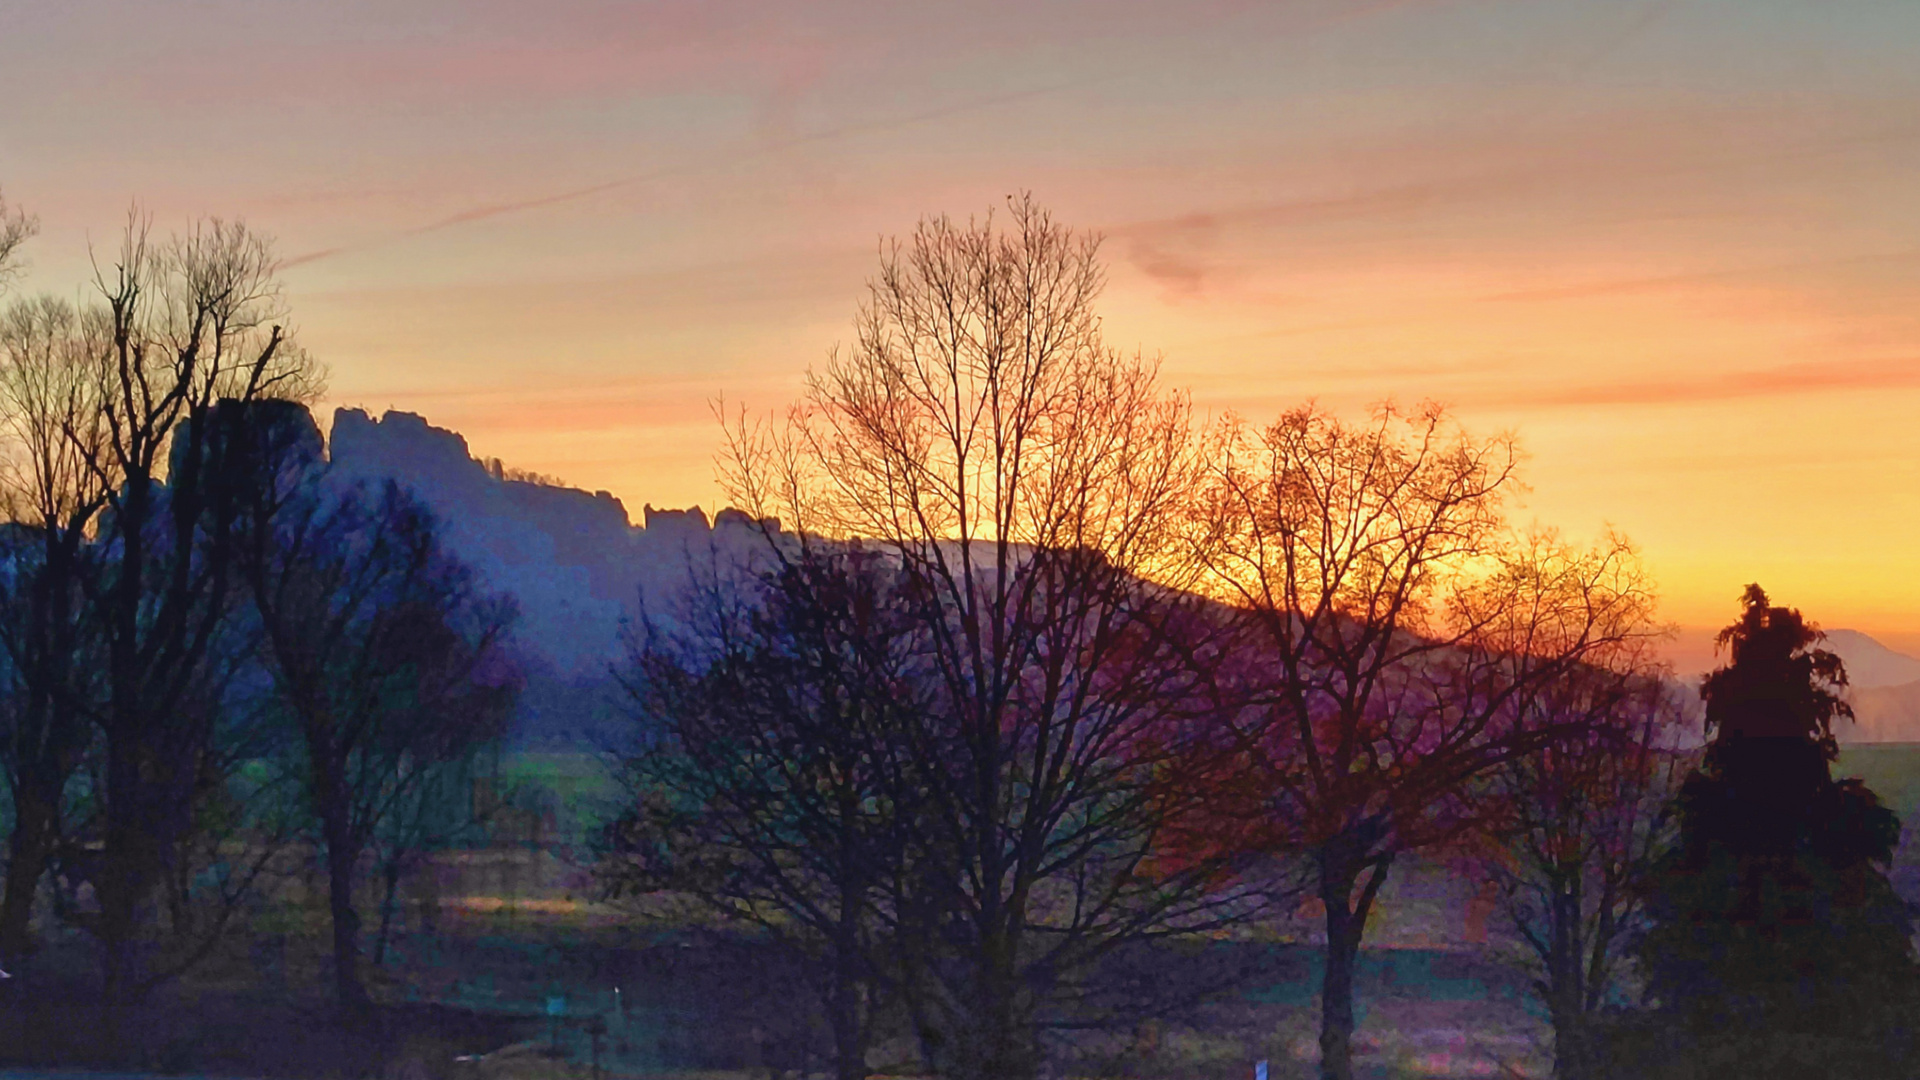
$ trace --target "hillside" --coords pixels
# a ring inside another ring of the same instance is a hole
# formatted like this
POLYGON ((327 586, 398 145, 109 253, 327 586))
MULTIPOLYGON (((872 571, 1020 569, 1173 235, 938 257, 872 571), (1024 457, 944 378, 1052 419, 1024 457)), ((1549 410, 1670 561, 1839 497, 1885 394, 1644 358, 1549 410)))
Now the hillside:
POLYGON ((1920 742, 1920 680, 1896 686, 1857 689, 1850 695, 1856 716, 1856 724, 1843 726, 1838 733, 1841 742, 1872 743, 1907 743, 1920 742))
POLYGON ((1835 734, 1842 743, 1920 742, 1920 660, 1893 650, 1868 635, 1855 630, 1841 629, 1829 631, 1824 646, 1839 655, 1846 665, 1851 689, 1848 696, 1855 710, 1856 723, 1840 722, 1835 734))
POLYGON ((670 622, 688 577, 689 555, 704 559, 711 551, 742 552, 758 538, 752 522, 739 512, 721 511, 711 524, 702 509, 660 510, 645 506, 643 523, 635 526, 622 502, 610 494, 510 478, 475 459, 461 434, 434 426, 413 413, 390 411, 377 420, 361 409, 336 409, 329 440, 329 462, 341 480, 377 482, 392 479, 414 490, 442 518, 448 547, 475 570, 489 588, 513 595, 520 607, 514 645, 529 679, 513 741, 522 748, 592 748, 619 734, 624 716, 620 689, 610 669, 625 656, 625 628, 638 624, 642 607, 655 622, 670 622))

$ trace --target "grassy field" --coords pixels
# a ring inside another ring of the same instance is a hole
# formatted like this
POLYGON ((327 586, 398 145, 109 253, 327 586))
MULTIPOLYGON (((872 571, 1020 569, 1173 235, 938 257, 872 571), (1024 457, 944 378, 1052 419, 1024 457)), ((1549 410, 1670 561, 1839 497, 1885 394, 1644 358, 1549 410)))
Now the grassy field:
MULTIPOLYGON (((599 1061, 614 1074, 636 1076, 724 1074, 753 1079, 820 1072, 827 1042, 806 981, 792 958, 749 935, 525 907, 515 911, 446 913, 432 932, 414 926, 401 936, 381 990, 391 1000, 440 1002, 466 1012, 527 1017, 576 1064, 590 1060, 593 1049, 584 1025, 597 1017, 607 1026, 599 1061), (547 1028, 537 1017, 557 998, 566 1018, 547 1028)), ((1152 946, 1116 963, 1115 981, 1149 979, 1167 1002, 1154 1024, 1062 1032, 1052 1046, 1062 1076, 1246 1080, 1255 1061, 1268 1059, 1273 1080, 1313 1076, 1319 961, 1317 950, 1294 925, 1263 940, 1152 946), (1229 990, 1184 998, 1178 987, 1217 984, 1224 972, 1229 990)), ((1427 946, 1385 939, 1364 954, 1357 980, 1361 1004, 1357 1047, 1365 1076, 1543 1075, 1547 1064, 1545 1027, 1528 1000, 1524 975, 1489 953, 1451 941, 1427 946)), ((911 1069, 914 1049, 900 1017, 874 1057, 883 1073, 911 1069)), ((1400 890, 1403 914, 1417 907, 1415 890, 1400 890)), ((302 963, 318 965, 324 958, 317 948, 302 963)))
MULTIPOLYGON (((440 1001, 465 1009, 535 1015, 557 993, 573 1016, 601 1016, 608 1026, 602 1064, 621 1074, 802 1071, 818 1066, 825 1033, 810 1019, 812 993, 782 961, 751 942, 699 923, 690 911, 657 911, 650 919, 594 900, 583 852, 556 848, 449 853, 434 863, 437 924, 426 924, 408 907, 388 991, 404 1000, 440 1001)), ((1546 1028, 1520 973, 1465 916, 1471 889, 1438 866, 1403 862, 1381 898, 1360 974, 1359 1060, 1366 1076, 1542 1075, 1548 1061, 1546 1028)), ((1231 960, 1170 951, 1152 965, 1156 981, 1224 962, 1246 966, 1237 989, 1164 1012, 1157 1022, 1137 1029, 1080 1031, 1055 1048, 1069 1076, 1246 1078, 1256 1060, 1268 1060, 1273 1080, 1313 1075, 1318 979, 1314 912, 1304 907, 1235 945, 1231 960)), ((546 793, 535 801, 552 809, 555 837, 581 836, 616 807, 618 788, 599 759, 586 755, 526 754, 502 761, 502 778, 546 793)), ((592 1049, 577 1028, 563 1026, 558 1040, 577 1063, 592 1049)), ((911 1045, 896 1034, 878 1057, 911 1061, 911 1045)))
POLYGON ((1833 770, 1836 776, 1858 776, 1906 823, 1920 807, 1920 744, 1910 743, 1844 745, 1833 770))
MULTIPOLYGON (((525 752, 502 756, 502 778, 542 787, 553 792, 574 813, 586 816, 617 804, 620 789, 604 757, 589 753, 543 753, 525 752)), ((1836 776, 1859 776, 1904 817, 1920 805, 1920 743, 1843 744, 1834 771, 1836 776)))
MULTIPOLYGON (((1371 927, 1361 981, 1360 1060, 1372 1076, 1540 1075, 1547 1068, 1549 1037, 1537 1004, 1529 999, 1513 945, 1476 927, 1467 914, 1472 889, 1440 867, 1411 861, 1397 867, 1371 927)), ((1311 1075, 1316 989, 1311 920, 1304 911, 1272 932, 1278 959, 1238 990, 1138 1031, 1087 1033, 1076 1039, 1076 1074, 1239 1078, 1264 1057, 1274 1078, 1311 1075)), ((621 1071, 767 1069, 800 1062, 804 1040, 796 1031, 774 1032, 763 1025, 735 1032, 727 1016, 762 1014, 757 989, 691 989, 685 969, 648 969, 647 950, 602 939, 597 947, 613 965, 570 985, 578 1008, 620 1017, 606 1063, 621 1071), (692 1010, 634 997, 638 984, 665 985, 676 1000, 705 1000, 692 1010), (691 1027, 707 1033, 699 1048, 673 1041, 691 1027), (626 978, 625 996, 616 1007, 610 981, 626 978)), ((547 881, 493 914, 496 946, 468 949, 475 958, 538 934, 635 933, 625 914, 568 896, 546 896, 569 878, 557 871, 522 875, 522 882, 547 881)), ((587 755, 525 754, 503 763, 503 774, 549 791, 564 832, 581 833, 616 808, 619 790, 600 759, 587 755)), ((1920 816, 1920 744, 1845 746, 1835 767, 1836 776, 1859 776, 1907 823, 1920 816)), ((708 959, 699 964, 723 985, 737 977, 755 986, 780 982, 766 968, 730 960, 696 947, 708 959)), ((1909 828, 1897 859, 1894 878, 1906 894, 1920 896, 1920 848, 1909 828)), ((415 991, 479 1006, 475 993, 515 995, 497 978, 415 991)))
POLYGON ((500 769, 502 787, 507 790, 520 788, 522 801, 529 802, 548 818, 547 824, 561 844, 578 845, 586 841, 596 827, 618 812, 621 800, 621 788, 606 757, 588 753, 556 753, 522 752, 502 755, 500 769))
MULTIPOLYGON (((552 807, 557 824, 563 833, 582 835, 617 811, 622 791, 605 758, 589 753, 517 753, 503 756, 500 769, 504 783, 526 785, 535 799, 552 807)), ((1834 770, 1835 776, 1859 776, 1906 822, 1920 810, 1920 743, 1843 745, 1834 770)))
MULTIPOLYGON (((502 759, 499 782, 540 820, 536 833, 483 850, 442 853, 407 885, 387 963, 368 979, 392 1017, 375 1041, 341 1037, 306 1019, 326 1013, 327 926, 319 880, 287 891, 200 974, 122 1023, 153 1036, 132 1062, 153 1067, 276 1076, 367 1075, 455 1080, 586 1079, 596 1054, 605 1075, 713 1080, 773 1080, 820 1071, 826 1041, 806 982, 792 959, 751 936, 719 928, 687 908, 659 901, 646 911, 600 903, 594 892, 585 838, 618 807, 619 788, 600 758, 541 752, 502 759)), ((1544 1076, 1550 1061, 1550 1035, 1512 942, 1473 910, 1473 886, 1438 865, 1411 860, 1397 865, 1379 904, 1359 973, 1358 1062, 1365 1077, 1544 1076)), ((1255 1061, 1267 1060, 1272 1080, 1314 1075, 1318 969, 1314 913, 1305 905, 1234 941, 1153 948, 1114 975, 1170 988, 1207 983, 1229 970, 1228 989, 1161 1008, 1152 1024, 1063 1033, 1053 1046, 1057 1076, 1141 1080, 1246 1080, 1255 1061)), ((60 993, 40 973, 87 966, 85 944, 75 939, 70 957, 44 956, 0 990, 0 1057, 13 1064, 92 1063, 101 1021, 81 993, 60 993)), ((1835 773, 1860 776, 1906 820, 1920 813, 1920 745, 1847 747, 1835 773)), ((1903 893, 1920 896, 1920 852, 1908 829, 1894 873, 1903 893)), ((914 1048, 900 1024, 875 1055, 884 1072, 911 1068, 914 1048)))

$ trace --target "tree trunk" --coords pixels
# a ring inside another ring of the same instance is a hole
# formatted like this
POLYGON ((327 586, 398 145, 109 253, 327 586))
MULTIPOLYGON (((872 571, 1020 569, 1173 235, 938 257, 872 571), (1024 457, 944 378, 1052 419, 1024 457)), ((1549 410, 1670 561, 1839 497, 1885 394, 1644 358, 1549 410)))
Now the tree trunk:
MULTIPOLYGON (((862 996, 872 969, 862 943, 861 927, 868 914, 869 881, 860 850, 855 845, 852 832, 844 829, 839 834, 837 898, 840 906, 831 936, 833 980, 827 1005, 833 1034, 836 1080, 865 1080, 869 1073, 866 1061, 869 1010, 862 996)), ((846 789, 840 790, 837 810, 842 821, 853 821, 860 810, 846 789)))
POLYGON ((397 890, 400 874, 398 860, 390 861, 383 867, 384 889, 378 933, 371 963, 376 967, 384 966, 386 953, 396 904, 397 890))
POLYGON ((974 1080, 1030 1080, 1037 1072, 1038 1062, 1030 1031, 1021 1007, 1015 953, 1017 945, 1011 933, 1002 932, 993 936, 983 950, 984 967, 981 999, 974 1014, 977 1025, 973 1033, 976 1050, 969 1054, 968 1066, 974 1080))
POLYGON ((56 703, 68 682, 74 647, 70 589, 75 537, 47 529, 44 561, 34 583, 28 608, 30 627, 23 649, 13 655, 17 672, 24 677, 24 708, 18 720, 13 791, 15 816, 4 897, 0 899, 0 957, 10 960, 23 956, 31 947, 31 913, 39 881, 44 874, 60 833, 62 794, 78 758, 78 745, 84 742, 87 723, 56 703))
POLYGON ((927 946, 927 955, 906 958, 899 988, 919 1039, 929 1073, 957 1080, 1031 1080, 1039 1066, 1029 1018, 1019 1000, 1018 979, 997 940, 981 941, 978 953, 965 958, 976 965, 957 987, 944 983, 934 946, 927 946))
POLYGON ((938 989, 930 963, 933 936, 912 906, 903 905, 900 931, 893 936, 897 991, 919 1045, 920 1055, 926 1071, 939 1076, 946 1072, 949 1025, 941 1015, 936 997, 938 989))
POLYGON ((140 801, 139 767, 131 740, 125 737, 109 740, 105 834, 99 873, 93 882, 100 911, 98 922, 103 968, 103 998, 109 1007, 123 1004, 135 979, 132 956, 140 903, 147 885, 144 860, 157 839, 141 826, 144 816, 137 808, 140 801))
POLYGON ((126 494, 114 517, 113 536, 120 542, 119 572, 103 615, 108 641, 109 720, 106 726, 107 762, 104 841, 100 872, 95 880, 103 969, 103 994, 108 1006, 120 1005, 133 976, 130 963, 140 908, 148 882, 146 859, 157 849, 159 824, 151 820, 142 768, 147 764, 145 696, 140 674, 140 619, 145 596, 146 526, 150 519, 152 478, 136 468, 125 479, 126 494))
POLYGON ((24 956, 31 948, 30 927, 31 914, 36 891, 47 865, 56 831, 57 809, 33 791, 33 785, 21 784, 16 790, 16 823, 10 839, 10 849, 4 895, 0 900, 0 957, 10 961, 24 956))
POLYGON ((835 1047, 835 1080, 866 1080, 869 1074, 866 1059, 865 1022, 862 1014, 861 983, 851 951, 858 945, 844 940, 836 944, 835 979, 828 1006, 835 1047))
POLYGON ((1582 905, 1577 883, 1557 890, 1552 898, 1552 924, 1549 928, 1552 955, 1548 961, 1550 1018, 1554 1029, 1554 1076, 1559 1080, 1586 1080, 1591 1070, 1584 960, 1580 943, 1582 905))
POLYGON ((1387 872, 1390 859, 1378 856, 1370 860, 1355 858, 1341 850, 1348 845, 1337 842, 1324 846, 1319 853, 1320 896, 1325 908, 1327 944, 1321 996, 1322 1018, 1320 1038, 1322 1080, 1353 1080, 1352 1037, 1355 1026, 1354 981, 1358 951, 1372 903, 1387 872), (1365 870, 1368 876, 1357 899, 1353 889, 1365 870))
POLYGON ((1358 939, 1351 929, 1352 914, 1344 910, 1337 910, 1335 902, 1327 901, 1327 947, 1322 986, 1322 1014, 1319 1041, 1321 1053, 1321 1076, 1327 1080, 1352 1080, 1352 1035, 1355 1025, 1353 994, 1353 979, 1357 956, 1358 939))
POLYGON ((1557 1001, 1550 1008, 1551 1022, 1554 1029, 1554 1077, 1558 1080, 1587 1080, 1592 1074, 1592 1061, 1591 1044, 1585 1012, 1569 1002, 1557 1001))
POLYGON ((359 853, 353 841, 342 805, 324 812, 322 826, 326 842, 329 885, 329 902, 333 933, 334 977, 337 1001, 342 1011, 350 1015, 362 1013, 370 1002, 358 971, 360 919, 353 897, 354 876, 359 853))

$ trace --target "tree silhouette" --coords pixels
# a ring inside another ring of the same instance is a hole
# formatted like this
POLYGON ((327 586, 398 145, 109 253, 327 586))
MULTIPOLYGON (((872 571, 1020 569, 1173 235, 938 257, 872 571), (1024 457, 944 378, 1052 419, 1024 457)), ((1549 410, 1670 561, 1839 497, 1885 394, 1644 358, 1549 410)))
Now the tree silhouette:
POLYGON ((85 704, 98 695, 101 635, 83 619, 83 584, 95 575, 99 557, 89 541, 109 491, 87 466, 103 444, 108 430, 100 384, 89 360, 85 312, 64 300, 43 296, 14 302, 0 317, 0 504, 10 525, 5 550, 8 571, 0 585, 0 651, 5 655, 9 701, 0 752, 14 811, 4 898, 0 900, 0 955, 15 959, 30 950, 29 917, 35 894, 69 823, 69 785, 96 739, 85 704))
MULTIPOLYGON (((134 213, 109 268, 96 265, 96 299, 79 306, 44 297, 14 304, 0 321, 0 493, 11 526, 0 648, 6 655, 9 704, 3 760, 21 816, 11 838, 7 891, 0 907, 0 949, 22 951, 36 884, 51 864, 65 882, 88 884, 93 900, 66 913, 99 939, 109 998, 134 997, 203 954, 209 941, 188 903, 212 822, 225 829, 235 738, 253 738, 241 700, 249 636, 231 573, 233 527, 240 500, 213 415, 220 403, 309 398, 319 389, 319 369, 283 330, 284 305, 270 242, 238 224, 209 220, 166 242, 152 242, 147 220, 134 213), (100 774, 88 778, 92 821, 71 821, 64 801, 83 764, 100 774), (177 956, 147 955, 163 922, 177 956)), ((0 205, 0 279, 33 221, 0 205)))
POLYGON ((1156 775, 1173 757, 1157 746, 1205 689, 1169 630, 1197 600, 1147 580, 1173 565, 1183 507, 1197 481, 1187 401, 1159 390, 1154 364, 1105 345, 1094 304, 1103 281, 1097 237, 1068 230, 1026 197, 1010 200, 1005 221, 925 220, 908 243, 887 247, 851 344, 810 377, 806 398, 783 423, 737 430, 722 462, 729 495, 756 519, 785 518, 798 533, 862 541, 894 567, 925 644, 928 692, 912 733, 921 815, 914 831, 914 870, 890 889, 902 937, 900 986, 931 1068, 944 1075, 978 1079, 1032 1077, 1041 1067, 1041 1031, 1103 955, 1158 934, 1210 928, 1244 907, 1205 865, 1148 874, 1145 863, 1161 849, 1173 791, 1156 775))
POLYGON ((210 219, 163 244, 151 241, 147 220, 131 214, 112 268, 97 271, 96 329, 86 354, 105 420, 105 437, 79 445, 85 469, 107 496, 96 517, 101 566, 85 585, 85 614, 104 638, 101 698, 91 706, 105 743, 100 856, 94 885, 100 911, 90 924, 101 944, 106 995, 115 1002, 143 992, 138 942, 152 894, 176 862, 179 841, 191 829, 221 695, 235 661, 226 648, 243 598, 232 562, 244 493, 231 483, 236 442, 218 440, 211 414, 219 403, 308 398, 318 390, 318 369, 283 329, 284 303, 271 243, 239 224, 210 219))
POLYGON ((469 569, 445 551, 439 524, 428 508, 391 480, 377 490, 330 482, 320 461, 321 437, 308 411, 296 402, 224 402, 210 415, 246 446, 226 456, 250 502, 243 512, 237 566, 260 626, 259 662, 272 682, 274 698, 298 734, 306 793, 326 855, 334 955, 334 986, 340 1005, 350 1013, 364 1011, 369 999, 359 973, 361 917, 355 899, 360 865, 384 826, 438 767, 459 761, 502 735, 518 692, 518 676, 501 651, 516 611, 511 601, 485 593, 469 569))
POLYGON ((38 220, 18 207, 9 205, 0 192, 0 288, 4 288, 18 269, 18 249, 37 232, 38 220))
POLYGON ((916 782, 910 776, 912 714, 928 696, 915 668, 923 641, 908 609, 893 592, 894 576, 857 552, 834 552, 803 544, 764 575, 705 573, 680 633, 650 632, 639 642, 624 680, 654 737, 624 763, 629 806, 608 831, 601 876, 615 894, 679 890, 727 919, 760 928, 800 954, 819 974, 820 995, 833 1037, 837 1080, 862 1080, 891 925, 883 887, 901 874, 916 782))
MULTIPOLYGON (((1884 873, 1899 835, 1899 820, 1857 779, 1832 779, 1830 765, 1838 754, 1831 723, 1852 713, 1841 694, 1847 679, 1839 657, 1814 647, 1824 636, 1795 609, 1773 606, 1758 584, 1746 589, 1741 619, 1718 635, 1731 660, 1702 682, 1710 743, 1701 766, 1683 783, 1679 797, 1680 836, 1660 860, 1649 909, 1654 923, 1639 947, 1655 1022, 1646 1029, 1675 1050, 1661 1054, 1669 1073, 1786 1078, 1914 1075, 1906 1061, 1916 981, 1909 912, 1884 873)), ((1633 1062, 1636 1075, 1648 1074, 1652 1062, 1633 1062)))
POLYGON ((1218 438, 1190 527, 1199 585, 1234 608, 1248 661, 1209 673, 1242 706, 1218 713, 1217 736, 1240 748, 1241 778, 1216 784, 1217 821, 1261 821, 1246 839, 1277 853, 1304 855, 1323 913, 1327 945, 1321 997, 1321 1073, 1330 1080, 1351 1080, 1355 964, 1373 906, 1396 858, 1448 844, 1475 828, 1486 812, 1484 779, 1504 763, 1586 730, 1586 717, 1553 717, 1531 707, 1537 692, 1578 667, 1646 636, 1651 598, 1629 543, 1612 535, 1590 550, 1572 548, 1546 532, 1517 538, 1507 525, 1502 500, 1516 485, 1517 448, 1509 437, 1474 440, 1431 405, 1410 416, 1382 407, 1368 424, 1354 426, 1312 406, 1293 410, 1259 433, 1231 421, 1218 438))
POLYGON ((1684 691, 1649 661, 1649 649, 1618 666, 1582 665, 1533 694, 1533 707, 1560 721, 1585 719, 1587 730, 1536 753, 1512 759, 1488 778, 1497 807, 1457 863, 1460 872, 1491 885, 1504 917, 1532 955, 1535 991, 1547 1009, 1554 1031, 1554 1073, 1561 1080, 1582 1080, 1593 1075, 1592 1029, 1619 991, 1628 946, 1645 923, 1645 882, 1674 829, 1670 803, 1695 755, 1670 749, 1667 735, 1685 720, 1684 691))

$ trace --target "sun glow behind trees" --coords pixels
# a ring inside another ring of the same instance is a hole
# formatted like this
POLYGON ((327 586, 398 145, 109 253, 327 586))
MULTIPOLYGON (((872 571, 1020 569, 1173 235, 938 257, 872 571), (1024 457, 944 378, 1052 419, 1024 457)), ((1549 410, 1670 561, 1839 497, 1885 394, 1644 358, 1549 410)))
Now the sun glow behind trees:
MULTIPOLYGON (((1097 239, 1062 227, 1027 197, 1012 198, 1004 218, 926 219, 908 243, 886 248, 850 345, 812 375, 803 401, 764 423, 728 417, 723 473, 736 501, 762 522, 785 521, 797 536, 767 532, 771 604, 830 610, 792 585, 817 573, 812 560, 865 557, 912 620, 892 637, 921 658, 904 680, 925 696, 899 708, 906 741, 907 779, 882 802, 912 816, 904 847, 864 867, 858 911, 879 913, 881 953, 828 933, 835 955, 858 954, 861 985, 903 995, 933 1068, 958 1075, 1026 1076, 1038 1068, 1041 1031, 1073 969, 1127 942, 1250 917, 1264 901, 1300 888, 1273 867, 1306 864, 1305 887, 1325 904, 1327 942, 1321 1042, 1324 1075, 1350 1077, 1354 966, 1372 904, 1395 859, 1460 839, 1487 819, 1483 783, 1502 765, 1589 730, 1597 718, 1533 707, 1560 681, 1612 666, 1633 675, 1654 635, 1651 594, 1630 544, 1611 534, 1590 550, 1508 526, 1504 502, 1517 483, 1513 440, 1465 435, 1437 408, 1350 425, 1317 408, 1295 409, 1256 433, 1233 421, 1201 434, 1184 397, 1159 390, 1152 364, 1106 347, 1093 306, 1101 284, 1097 239), (1060 889, 1092 900, 1065 919, 1040 901, 1060 889)), ((663 818, 637 789, 648 830, 633 854, 694 844, 702 822, 766 803, 760 765, 663 818)), ((709 712, 647 694, 702 667, 682 646, 677 660, 648 647, 635 691, 690 755, 729 738, 687 728, 709 712)), ((694 884, 725 912, 743 895, 726 874, 694 884)), ((783 728, 812 712, 771 705, 783 728)))

